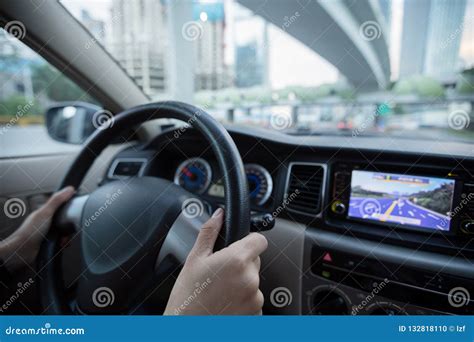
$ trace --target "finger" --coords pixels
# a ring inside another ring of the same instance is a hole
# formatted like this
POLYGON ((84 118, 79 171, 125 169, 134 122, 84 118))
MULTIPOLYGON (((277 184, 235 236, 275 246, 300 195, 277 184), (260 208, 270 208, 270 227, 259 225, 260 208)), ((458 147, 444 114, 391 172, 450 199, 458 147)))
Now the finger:
POLYGON ((203 225, 200 231, 191 253, 195 255, 208 255, 212 254, 214 247, 216 241, 224 221, 224 210, 219 207, 214 213, 210 219, 205 223, 203 225))
POLYGON ((44 206, 44 209, 48 211, 49 212, 54 213, 61 205, 67 201, 74 195, 75 191, 74 187, 70 186, 68 186, 57 192, 52 195, 49 199, 44 206))
POLYGON ((254 264, 258 272, 260 269, 261 265, 261 261, 260 257, 256 257, 258 258, 254 259, 254 264))
POLYGON ((267 239, 263 235, 259 233, 251 233, 240 240, 235 242, 228 247, 231 253, 238 253, 242 255, 250 260, 254 260, 262 253, 267 249, 268 245, 267 239))
POLYGON ((262 315, 262 310, 264 303, 264 296, 263 294, 259 289, 254 300, 254 305, 256 306, 256 310, 254 310, 254 314, 258 315, 262 315))

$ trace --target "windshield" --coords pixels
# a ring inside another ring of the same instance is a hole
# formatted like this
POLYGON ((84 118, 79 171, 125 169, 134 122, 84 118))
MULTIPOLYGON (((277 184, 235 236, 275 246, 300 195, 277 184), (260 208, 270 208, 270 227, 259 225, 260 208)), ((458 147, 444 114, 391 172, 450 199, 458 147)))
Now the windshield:
POLYGON ((474 0, 403 1, 399 0, 353 1, 280 1, 240 0, 188 1, 62 0, 62 4, 95 36, 90 44, 102 44, 136 83, 152 100, 175 99, 193 103, 204 108, 221 121, 282 131, 289 134, 306 135, 332 134, 354 136, 390 135, 414 138, 473 141, 474 137, 473 109, 474 105, 474 0))

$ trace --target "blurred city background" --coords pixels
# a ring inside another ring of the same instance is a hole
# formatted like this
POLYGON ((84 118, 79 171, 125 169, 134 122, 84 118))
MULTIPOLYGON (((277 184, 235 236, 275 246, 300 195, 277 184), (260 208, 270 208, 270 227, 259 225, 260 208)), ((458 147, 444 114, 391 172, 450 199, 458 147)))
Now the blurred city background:
MULTIPOLYGON (((298 1, 282 0, 267 1, 249 0, 180 1, 148 0, 61 0, 62 5, 92 34, 91 44, 101 44, 113 57, 151 100, 177 99, 201 106, 221 121, 282 130, 290 134, 330 134, 353 135, 389 134, 427 139, 470 140, 474 139, 474 0, 302 0, 298 1)), ((0 29, 0 124, 7 124, 20 107, 26 111, 15 124, 19 127, 42 125, 44 110, 54 102, 76 100, 94 103, 93 99, 21 42, 10 38, 0 29)))

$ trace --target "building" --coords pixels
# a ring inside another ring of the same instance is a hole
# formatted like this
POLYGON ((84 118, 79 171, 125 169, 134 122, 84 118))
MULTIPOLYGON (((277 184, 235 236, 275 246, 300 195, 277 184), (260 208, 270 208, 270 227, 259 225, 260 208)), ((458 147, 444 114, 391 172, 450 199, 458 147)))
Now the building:
POLYGON ((392 1, 390 0, 379 0, 379 6, 383 16, 387 25, 386 26, 389 31, 390 29, 392 17, 392 9, 391 11, 392 1))
POLYGON ((88 10, 82 9, 81 11, 81 15, 80 20, 81 22, 88 30, 93 36, 97 40, 102 43, 105 41, 105 24, 103 21, 95 19, 90 14, 88 10))
POLYGON ((269 71, 269 46, 268 25, 265 20, 248 9, 236 4, 234 9, 235 13, 234 20, 234 29, 235 33, 233 38, 235 47, 235 66, 234 70, 235 78, 234 82, 236 87, 241 88, 260 86, 270 88, 269 71))
POLYGON ((426 53, 424 69, 425 74, 432 76, 442 81, 447 82, 455 80, 459 64, 459 52, 464 26, 463 22, 466 8, 466 0, 447 1, 445 0, 431 0, 430 19, 428 27, 428 35, 426 45, 426 53))
POLYGON ((0 100, 4 100, 14 96, 23 95, 28 100, 32 100, 34 97, 33 85, 31 72, 32 56, 35 54, 29 50, 20 40, 13 39, 2 29, 0 29, 0 79, 2 80, 2 84, 0 87, 0 100))
POLYGON ((111 25, 112 29, 111 36, 107 43, 109 49, 120 64, 126 71, 142 89, 146 94, 152 96, 165 91, 164 53, 165 49, 165 40, 166 36, 165 29, 165 11, 164 6, 161 1, 149 0, 134 1, 118 0, 113 0, 111 8, 111 25))
POLYGON ((229 73, 225 63, 225 26, 224 2, 214 2, 210 3, 202 2, 195 2, 193 5, 193 20, 199 23, 202 29, 202 33, 199 39, 196 40, 196 45, 195 52, 196 56, 195 75, 195 87, 196 91, 221 89, 230 85, 229 73))
POLYGON ((401 48, 400 57, 399 78, 409 77, 413 75, 422 74, 424 70, 426 43, 428 35, 428 27, 431 21, 430 14, 431 13, 430 9, 431 1, 427 0, 414 0, 410 1, 404 1, 404 7, 402 29, 401 48))
POLYGON ((236 63, 235 61, 236 74, 235 85, 239 88, 246 88, 264 84, 264 72, 262 63, 261 52, 256 41, 236 47, 236 63))

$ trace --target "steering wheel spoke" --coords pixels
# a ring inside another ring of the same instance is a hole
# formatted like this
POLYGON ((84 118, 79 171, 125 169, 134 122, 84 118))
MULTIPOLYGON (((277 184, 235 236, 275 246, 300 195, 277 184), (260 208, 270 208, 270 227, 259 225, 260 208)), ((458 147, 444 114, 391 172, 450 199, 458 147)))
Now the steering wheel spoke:
POLYGON ((174 222, 161 248, 158 259, 156 268, 161 264, 166 257, 172 256, 183 265, 195 242, 201 228, 203 224, 209 219, 209 215, 206 213, 202 213, 197 216, 190 215, 183 211, 174 222))
POLYGON ((55 217, 55 223, 56 229, 60 229, 62 234, 60 235, 66 235, 81 231, 82 224, 81 220, 85 205, 90 195, 82 195, 73 198, 62 207, 55 217))

